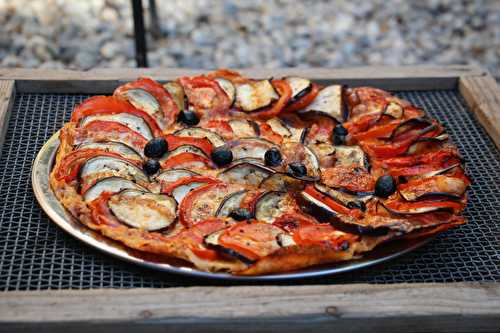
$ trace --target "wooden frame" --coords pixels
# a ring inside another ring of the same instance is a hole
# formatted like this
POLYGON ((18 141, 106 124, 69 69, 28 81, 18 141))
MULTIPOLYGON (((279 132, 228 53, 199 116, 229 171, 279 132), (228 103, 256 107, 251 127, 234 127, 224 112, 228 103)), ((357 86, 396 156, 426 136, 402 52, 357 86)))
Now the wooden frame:
MULTIPOLYGON (((77 332, 143 332, 174 330, 180 332, 202 331, 207 332, 263 332, 280 331, 297 332, 316 329, 346 331, 373 329, 388 331, 406 330, 423 332, 434 331, 462 332, 469 331, 479 332, 500 331, 500 283, 463 283, 425 284, 369 285, 365 284, 302 286, 287 287, 277 286, 198 287, 186 288, 113 290, 4 292, 0 294, 0 332, 62 332, 71 329, 77 332)), ((365 67, 346 69, 244 69, 244 73, 254 77, 301 75, 322 82, 339 82, 355 86, 371 85, 386 89, 405 90, 458 89, 469 107, 500 149, 500 89, 490 74, 480 68, 469 66, 413 66, 409 67, 365 67)), ((0 147, 3 141, 15 92, 58 93, 109 93, 120 84, 143 75, 164 81, 180 76, 204 72, 200 70, 184 69, 103 69, 84 72, 60 70, 0 69, 0 147)))

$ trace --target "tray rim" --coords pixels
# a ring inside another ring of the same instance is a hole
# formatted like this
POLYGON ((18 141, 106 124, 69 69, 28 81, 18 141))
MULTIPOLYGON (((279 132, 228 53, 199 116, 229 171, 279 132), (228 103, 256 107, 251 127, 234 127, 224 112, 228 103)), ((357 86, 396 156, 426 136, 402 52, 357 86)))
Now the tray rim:
POLYGON ((45 143, 39 151, 32 165, 31 179, 33 191, 38 202, 43 211, 49 216, 50 220, 67 233, 85 244, 106 254, 124 261, 158 271, 191 276, 192 277, 246 282, 273 281, 302 279, 333 275, 369 267, 389 261, 419 248, 431 241, 435 236, 410 241, 398 242, 389 242, 368 253, 368 257, 373 256, 375 258, 363 258, 359 260, 355 260, 318 266, 296 271, 274 274, 251 276, 241 276, 224 273, 217 273, 201 271, 191 267, 151 261, 133 253, 139 251, 131 251, 118 242, 105 237, 99 233, 83 225, 67 211, 57 199, 48 182, 49 174, 59 146, 59 131, 56 131, 45 143), (382 252, 381 256, 377 256, 377 252, 382 252), (391 252, 390 247, 397 247, 391 252), (383 254, 385 250, 390 252, 387 254, 383 254))

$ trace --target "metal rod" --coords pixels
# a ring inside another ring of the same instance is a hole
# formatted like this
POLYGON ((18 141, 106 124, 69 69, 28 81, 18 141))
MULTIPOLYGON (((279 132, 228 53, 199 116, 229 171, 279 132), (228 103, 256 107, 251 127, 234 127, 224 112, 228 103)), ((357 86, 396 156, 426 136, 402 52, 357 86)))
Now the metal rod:
POLYGON ((134 27, 135 48, 136 54, 136 61, 138 67, 148 67, 147 56, 147 52, 145 31, 144 22, 143 11, 142 0, 131 0, 133 13, 134 27))
POLYGON ((150 25, 150 31, 153 37, 153 38, 157 39, 161 37, 161 29, 158 15, 157 11, 156 0, 149 0, 148 3, 149 3, 150 25))

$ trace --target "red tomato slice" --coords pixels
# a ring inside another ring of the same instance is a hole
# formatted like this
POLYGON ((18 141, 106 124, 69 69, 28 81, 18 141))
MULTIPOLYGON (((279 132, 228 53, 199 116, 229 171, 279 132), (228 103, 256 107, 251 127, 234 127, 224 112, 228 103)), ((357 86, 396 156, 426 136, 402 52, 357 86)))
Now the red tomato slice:
POLYGON ((212 162, 212 161, 200 155, 188 152, 184 152, 167 159, 161 164, 162 169, 181 168, 187 168, 191 167, 198 168, 192 164, 196 163, 197 164, 201 162, 206 166, 211 168, 215 167, 212 162))
POLYGON ((220 69, 215 71, 208 74, 206 76, 212 79, 219 78, 223 78, 230 81, 235 84, 241 84, 246 83, 253 80, 248 78, 244 77, 239 73, 238 72, 227 69, 220 69))
POLYGON ((109 199, 114 193, 104 192, 99 197, 92 201, 89 205, 92 213, 91 216, 94 223, 98 225, 104 225, 113 227, 117 227, 121 225, 117 218, 113 215, 109 208, 107 203, 109 199))
POLYGON ((113 96, 95 96, 90 98, 89 98, 74 108, 71 119, 72 122, 78 122, 84 117, 103 114, 108 114, 129 113, 141 117, 148 125, 152 131, 154 136, 161 136, 161 131, 155 119, 145 112, 134 107, 130 104, 113 96))
POLYGON ((271 224, 263 222, 253 221, 251 222, 241 222, 224 231, 219 237, 219 244, 224 247, 231 249, 251 260, 256 260, 262 257, 264 257, 274 252, 280 248, 276 238, 278 234, 283 233, 283 230, 271 224))
POLYGON ((305 108, 312 103, 318 94, 320 90, 320 86, 316 84, 312 83, 312 88, 310 92, 303 96, 298 100, 293 102, 285 107, 284 111, 282 112, 287 113, 294 112, 298 110, 301 110, 305 108))
POLYGON ((136 151, 143 151, 147 141, 141 134, 120 123, 109 121, 96 120, 90 122, 83 127, 78 129, 77 139, 84 139, 88 137, 93 137, 97 142, 110 140, 125 143, 136 149, 136 151))
POLYGON ((291 234, 293 234, 297 228, 308 225, 314 225, 318 223, 316 220, 309 216, 299 213, 286 213, 278 217, 272 224, 286 231, 291 234))
POLYGON ((383 204, 390 209, 398 211, 408 211, 414 209, 429 207, 436 208, 447 208, 452 209, 456 212, 463 209, 464 204, 460 202, 450 201, 436 201, 424 200, 416 202, 412 202, 400 201, 395 200, 393 201, 388 201, 383 204))
POLYGON ((221 136, 226 140, 230 140, 233 139, 234 135, 232 128, 229 123, 228 121, 222 120, 209 120, 201 125, 201 127, 212 130, 213 131, 221 136))
POLYGON ((276 144, 281 144, 283 140, 282 136, 274 132, 269 124, 265 123, 260 123, 262 124, 259 124, 260 131, 260 135, 261 137, 270 141, 276 144))
POLYGON ((170 134, 165 136, 166 142, 167 140, 169 150, 173 150, 182 145, 190 145, 195 146, 201 149, 209 157, 213 149, 213 146, 210 141, 206 138, 202 138, 178 136, 170 134))
POLYGON ((329 224, 311 224, 302 226, 296 229, 293 235, 293 238, 296 243, 302 245, 313 245, 322 244, 332 246, 338 250, 346 250, 349 244, 357 239, 358 236, 342 232, 336 229, 329 224))
POLYGON ((178 115, 180 111, 172 97, 168 92, 161 84, 149 78, 141 78, 135 81, 130 82, 117 88, 114 93, 115 96, 119 96, 128 90, 133 89, 141 89, 146 91, 154 97, 155 97, 159 104, 164 116, 166 120, 166 126, 169 126, 175 123, 177 120, 178 115))
POLYGON ((184 244, 197 256, 206 260, 212 260, 219 259, 219 254, 215 251, 204 246, 204 238, 208 235, 227 227, 229 224, 226 220, 218 218, 211 218, 200 222, 186 230, 182 231, 171 238, 174 239, 184 244))
POLYGON ((334 188, 343 188, 355 192, 370 192, 374 190, 375 185, 375 181, 372 175, 368 172, 355 166, 343 166, 339 165, 334 167, 325 169, 322 173, 322 181, 327 185, 334 188))
POLYGON ((63 180, 69 182, 77 178, 80 169, 83 164, 89 159, 98 156, 104 156, 115 157, 122 160, 126 161, 138 167, 139 168, 143 168, 137 161, 124 158, 120 155, 116 153, 98 149, 80 149, 72 152, 64 157, 60 165, 56 171, 55 176, 57 180, 63 180))
POLYGON ((359 142, 360 141, 372 139, 383 138, 389 136, 392 132, 401 122, 401 120, 394 120, 382 125, 378 125, 371 128, 366 131, 352 135, 353 138, 359 142))
POLYGON ((224 91, 216 81, 206 76, 197 76, 193 77, 183 77, 177 80, 183 87, 190 103, 194 106, 197 111, 207 112, 209 116, 222 116, 227 114, 231 105, 231 101, 224 91))

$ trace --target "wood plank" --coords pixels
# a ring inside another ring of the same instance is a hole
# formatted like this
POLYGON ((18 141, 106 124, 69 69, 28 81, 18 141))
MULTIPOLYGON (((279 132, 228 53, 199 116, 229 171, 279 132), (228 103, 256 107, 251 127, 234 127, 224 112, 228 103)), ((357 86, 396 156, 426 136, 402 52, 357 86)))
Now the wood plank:
POLYGON ((15 82, 12 80, 0 80, 0 157, 1 155, 1 149, 4 142, 11 111, 15 96, 15 82))
MULTIPOLYGON (((304 76, 323 83, 341 83, 353 86, 366 85, 373 85, 384 89, 407 90, 451 89, 456 87, 459 76, 468 75, 479 75, 485 72, 481 69, 473 66, 404 66, 400 67, 384 66, 346 68, 338 68, 334 69, 320 68, 241 69, 244 74, 252 77, 259 78, 272 76, 279 77, 290 75, 304 76)), ((143 69, 131 68, 129 69, 98 69, 86 71, 35 69, 0 69, 0 79, 15 79, 18 92, 75 93, 110 93, 121 83, 135 79, 140 76, 149 76, 160 81, 168 81, 181 76, 198 74, 207 72, 207 70, 180 68, 149 68, 143 69)))
POLYGON ((204 332, 302 332, 306 327, 308 331, 342 331, 377 330, 393 332, 402 330, 420 332, 438 331, 443 332, 474 332, 497 331, 500 327, 500 285, 493 283, 468 283, 434 284, 419 284, 370 285, 364 284, 317 286, 281 286, 199 287, 160 289, 98 290, 76 291, 6 292, 0 298, 0 332, 67 332, 68 328, 79 332, 133 332, 148 332, 161 327, 162 331, 193 332, 200 328, 204 332))
POLYGON ((459 79, 459 90, 466 101, 469 107, 476 117, 500 150, 500 88, 493 77, 488 74, 480 75, 464 76, 459 79))

